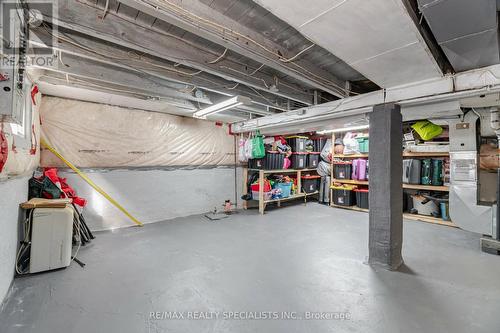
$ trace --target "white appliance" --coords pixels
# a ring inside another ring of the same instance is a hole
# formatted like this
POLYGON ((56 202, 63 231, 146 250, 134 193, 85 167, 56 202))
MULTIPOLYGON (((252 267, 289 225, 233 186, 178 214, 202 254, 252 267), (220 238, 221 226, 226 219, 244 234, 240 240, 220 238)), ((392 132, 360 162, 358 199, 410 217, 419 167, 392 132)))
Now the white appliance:
POLYGON ((35 208, 32 215, 32 229, 31 240, 30 263, 30 273, 45 271, 69 266, 71 262, 72 239, 73 227, 73 217, 74 211, 72 207, 64 208, 35 208))

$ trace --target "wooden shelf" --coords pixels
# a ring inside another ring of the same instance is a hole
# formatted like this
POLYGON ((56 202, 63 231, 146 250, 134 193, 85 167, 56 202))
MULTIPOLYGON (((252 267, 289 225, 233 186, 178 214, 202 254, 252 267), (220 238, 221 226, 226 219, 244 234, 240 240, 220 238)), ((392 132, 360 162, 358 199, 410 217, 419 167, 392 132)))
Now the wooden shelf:
POLYGON ((364 154, 353 154, 349 155, 341 154, 334 154, 333 157, 336 158, 367 158, 369 157, 368 153, 364 154))
POLYGON ((452 227, 458 228, 458 226, 451 221, 447 221, 443 220, 440 218, 436 218, 432 216, 428 216, 416 214, 403 213, 403 218, 411 220, 414 220, 429 223, 437 224, 452 227))
POLYGON ((361 208, 357 206, 345 206, 337 205, 332 203, 330 207, 339 208, 351 210, 364 212, 368 212, 370 210, 362 208, 361 208))
POLYGON ((426 190, 433 191, 443 191, 447 192, 449 191, 449 187, 447 186, 441 186, 425 185, 407 184, 403 184, 403 188, 406 189, 426 190))
MULTIPOLYGON (((405 157, 447 157, 449 156, 449 152, 404 152, 402 156, 405 157)), ((370 154, 354 154, 350 155, 340 154, 334 154, 333 157, 336 158, 368 158, 370 154)))
POLYGON ((315 195, 319 194, 319 191, 315 191, 317 192, 307 193, 301 193, 293 195, 288 196, 290 197, 275 199, 265 200, 264 203, 268 203, 286 201, 291 200, 299 198, 303 198, 308 196, 315 195))
MULTIPOLYGON (((451 221, 447 221, 443 220, 440 218, 436 218, 431 216, 419 215, 417 214, 403 213, 403 218, 409 220, 419 221, 429 223, 441 225, 458 228, 458 226, 451 221)), ((363 212, 367 212, 370 210, 366 209, 360 208, 356 206, 342 206, 334 204, 331 204, 331 207, 344 209, 363 212)))
POLYGON ((447 157, 449 156, 449 152, 404 152, 403 155, 403 157, 447 157))
MULTIPOLYGON (((408 189, 422 190, 435 191, 439 191, 448 192, 450 187, 446 186, 441 186, 425 185, 407 184, 403 184, 403 188, 408 189)), ((369 181, 350 180, 346 179, 333 179, 332 182, 333 183, 349 184, 356 185, 364 185, 368 186, 369 185, 369 181)))
POLYGON ((369 181, 352 180, 346 179, 333 179, 332 182, 333 183, 351 184, 356 185, 368 185, 369 183, 369 181))

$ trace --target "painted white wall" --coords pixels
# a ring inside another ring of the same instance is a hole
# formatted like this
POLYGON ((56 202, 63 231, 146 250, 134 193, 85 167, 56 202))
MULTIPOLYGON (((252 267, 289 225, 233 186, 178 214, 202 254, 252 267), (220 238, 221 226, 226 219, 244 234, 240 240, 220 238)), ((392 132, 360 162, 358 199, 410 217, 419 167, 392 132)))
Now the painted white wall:
POLYGON ((14 276, 15 268, 15 260, 18 243, 18 230, 20 212, 19 208, 19 204, 27 200, 28 192, 28 181, 31 176, 26 176, 0 181, 0 304, 8 292, 8 290, 14 276))
MULTIPOLYGON (((212 211, 216 206, 220 211, 226 198, 235 201, 234 184, 235 180, 234 167, 217 167, 215 168, 185 169, 163 169, 133 170, 125 169, 103 170, 84 170, 89 177, 134 216, 144 223, 150 223, 212 211)), ((127 217, 92 188, 75 173, 69 170, 58 172, 61 177, 67 178, 68 184, 74 188, 80 196, 88 200, 88 204, 85 208, 84 215, 89 226, 93 230, 107 230, 134 225, 127 217)), ((238 204, 241 205, 242 171, 239 167, 237 171, 238 204)))

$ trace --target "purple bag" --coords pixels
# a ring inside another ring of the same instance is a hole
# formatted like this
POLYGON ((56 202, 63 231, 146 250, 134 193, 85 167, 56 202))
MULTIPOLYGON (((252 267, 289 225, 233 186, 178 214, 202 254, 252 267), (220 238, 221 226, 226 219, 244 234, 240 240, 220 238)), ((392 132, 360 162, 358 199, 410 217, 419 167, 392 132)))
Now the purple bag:
POLYGON ((352 161, 353 172, 352 170, 352 179, 355 180, 366 180, 367 159, 356 159, 352 161))

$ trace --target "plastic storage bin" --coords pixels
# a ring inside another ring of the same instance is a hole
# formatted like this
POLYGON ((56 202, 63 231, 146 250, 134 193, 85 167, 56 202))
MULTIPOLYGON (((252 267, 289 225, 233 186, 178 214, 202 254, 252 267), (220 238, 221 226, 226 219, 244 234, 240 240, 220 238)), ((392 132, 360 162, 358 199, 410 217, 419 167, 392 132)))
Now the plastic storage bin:
POLYGON ((302 169, 306 167, 306 161, 308 153, 302 152, 303 153, 297 152, 293 152, 291 155, 291 168, 294 169, 302 169))
POLYGON ((320 158, 320 152, 309 152, 307 156, 307 164, 306 162, 307 168, 317 168, 320 158))
POLYGON ((359 149, 360 153, 368 153, 369 151, 369 138, 367 137, 357 137, 356 140, 357 140, 359 145, 359 149))
POLYGON ((270 170, 276 170, 283 169, 284 163, 285 154, 278 151, 267 151, 265 158, 265 169, 270 170))
POLYGON ((417 159, 404 159, 403 162, 403 183, 414 184, 420 184, 421 166, 421 161, 417 159))
POLYGON ((367 160, 365 159, 356 159, 352 161, 352 174, 351 179, 355 180, 359 180, 363 181, 367 179, 366 177, 367 173, 366 174, 367 168, 367 160))
POLYGON ((256 159, 249 159, 248 161, 248 165, 249 169, 265 169, 265 165, 266 159, 264 156, 264 158, 256 159))
POLYGON ((317 175, 311 175, 307 176, 303 176, 301 177, 301 181, 302 187, 305 193, 311 193, 315 192, 319 190, 319 187, 321 176, 317 175))
POLYGON ((292 150, 292 152, 305 152, 306 145, 305 144, 308 139, 308 137, 302 136, 288 136, 290 137, 286 137, 287 142, 290 146, 292 150))
POLYGON ((344 162, 334 162, 334 167, 335 179, 351 179, 352 169, 352 162, 348 161, 344 162))
MULTIPOLYGON (((272 199, 272 192, 270 191, 268 192, 264 192, 264 200, 268 200, 272 199)), ((255 200, 259 200, 259 192, 257 191, 252 191, 252 199, 255 200)))
POLYGON ((333 197, 333 203, 337 205, 344 206, 352 206, 356 204, 356 200, 355 193, 351 188, 345 187, 340 187, 334 186, 332 187, 333 197))
POLYGON ((369 207, 369 190, 367 189, 355 189, 354 191, 356 195, 356 202, 358 207, 361 208, 368 209, 369 207))
POLYGON ((438 186, 443 185, 443 160, 441 159, 432 159, 432 171, 431 184, 435 186, 438 186))
POLYGON ((432 163, 431 159, 425 159, 421 161, 421 184, 426 185, 431 185, 432 183, 432 163))
MULTIPOLYGON (((259 188, 260 188, 258 183, 254 183, 256 184, 251 184, 251 191, 254 192, 259 192, 259 188)), ((271 191, 271 187, 269 183, 270 182, 265 182, 264 185, 264 192, 269 192, 271 191)))
POLYGON ((287 183, 276 183, 275 188, 280 189, 282 190, 281 198, 286 198, 290 196, 293 183, 291 182, 287 183))
POLYGON ((314 151, 317 152, 321 152, 326 144, 327 138, 321 137, 319 138, 313 138, 314 151))

